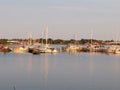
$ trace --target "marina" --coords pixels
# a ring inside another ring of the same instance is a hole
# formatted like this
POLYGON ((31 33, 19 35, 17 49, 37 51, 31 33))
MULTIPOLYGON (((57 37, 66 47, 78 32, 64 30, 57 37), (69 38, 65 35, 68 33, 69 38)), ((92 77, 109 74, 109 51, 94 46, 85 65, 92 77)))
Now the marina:
POLYGON ((120 9, 120 0, 59 0, 1 0, 0 3, 0 90, 120 90, 120 9))
POLYGON ((31 53, 35 54, 46 53, 61 53, 59 52, 63 53, 61 52, 74 53, 88 52, 90 53, 95 52, 107 54, 106 53, 110 54, 108 53, 116 54, 120 54, 120 45, 76 45, 72 44, 64 45, 47 45, 39 44, 37 45, 29 45, 31 46, 25 45, 27 46, 23 45, 25 46, 21 45, 17 45, 7 46, 2 46, 1 44, 0 48, 0 52, 7 53, 11 52, 16 53, 22 53, 20 54, 25 53, 31 53))

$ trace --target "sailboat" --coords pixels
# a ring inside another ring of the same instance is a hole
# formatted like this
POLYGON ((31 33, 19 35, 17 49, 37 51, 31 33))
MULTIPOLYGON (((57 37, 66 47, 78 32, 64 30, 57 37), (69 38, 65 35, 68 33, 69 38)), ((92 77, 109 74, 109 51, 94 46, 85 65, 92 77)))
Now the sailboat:
POLYGON ((40 53, 57 53, 59 51, 57 49, 53 48, 51 48, 48 44, 48 27, 46 25, 45 32, 45 38, 46 42, 44 46, 44 44, 41 45, 39 49, 40 49, 40 53))
POLYGON ((116 48, 114 53, 116 54, 120 54, 120 47, 118 47, 116 48))
POLYGON ((66 46, 65 45, 64 51, 70 53, 76 53, 82 51, 83 47, 81 45, 77 44, 76 35, 75 33, 74 35, 74 42, 69 44, 66 46))
POLYGON ((117 34, 116 36, 115 45, 111 45, 106 49, 106 53, 113 53, 117 54, 120 53, 120 49, 119 51, 120 47, 120 46, 117 45, 117 40, 118 42, 117 38, 117 34))
POLYGON ((92 42, 93 38, 93 29, 91 32, 90 38, 91 42, 90 40, 90 45, 88 47, 88 51, 91 52, 103 52, 104 50, 104 46, 102 45, 97 44, 93 44, 93 40, 92 42))

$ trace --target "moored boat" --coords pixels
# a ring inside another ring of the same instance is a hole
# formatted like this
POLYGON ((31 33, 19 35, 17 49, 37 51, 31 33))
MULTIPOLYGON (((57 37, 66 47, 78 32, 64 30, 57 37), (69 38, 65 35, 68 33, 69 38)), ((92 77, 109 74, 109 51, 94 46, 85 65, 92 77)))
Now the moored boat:
POLYGON ((116 45, 112 45, 108 47, 105 51, 107 53, 114 53, 116 49, 118 46, 116 45))
POLYGON ((101 45, 92 45, 88 46, 88 51, 91 52, 104 52, 105 51, 105 47, 101 45))
POLYGON ((67 46, 63 48, 63 51, 71 53, 74 53, 79 52, 83 50, 83 47, 80 45, 69 44, 68 46, 67 44, 67 46))
POLYGON ((118 47, 116 48, 114 53, 116 54, 120 54, 120 47, 118 47))
POLYGON ((28 51, 28 47, 22 46, 16 46, 15 49, 14 47, 12 51, 15 53, 27 53, 28 51))
POLYGON ((0 52, 10 52, 12 50, 7 46, 0 46, 0 52))
POLYGON ((40 54, 40 50, 35 48, 34 48, 32 52, 32 54, 40 54))

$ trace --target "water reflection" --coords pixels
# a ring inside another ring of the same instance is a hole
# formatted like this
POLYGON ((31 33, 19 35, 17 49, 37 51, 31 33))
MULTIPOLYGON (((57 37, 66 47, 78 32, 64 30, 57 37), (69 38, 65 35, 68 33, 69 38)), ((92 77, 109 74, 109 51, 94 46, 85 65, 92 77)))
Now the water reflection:
POLYGON ((46 82, 48 78, 48 74, 49 64, 48 56, 49 55, 45 54, 44 55, 43 54, 41 58, 40 56, 41 61, 41 65, 39 66, 41 66, 41 70, 43 74, 44 77, 43 77, 46 82))
POLYGON ((31 55, 30 57, 29 55, 28 60, 25 65, 26 65, 26 68, 30 75, 32 72, 31 72, 33 69, 33 60, 31 55))
POLYGON ((55 55, 53 54, 42 54, 38 55, 26 54, 9 54, 3 55, 5 54, 0 55, 1 56, 0 63, 0 90, 13 90, 14 85, 16 88, 16 90, 120 90, 120 85, 119 87, 120 81, 120 61, 119 57, 112 55, 107 55, 100 53, 80 53, 74 54, 60 53, 55 55), (9 88, 13 88, 12 89, 9 89, 9 88))
POLYGON ((27 54, 23 54, 19 56, 19 54, 16 54, 17 60, 15 60, 16 64, 22 69, 20 70, 24 70, 30 75, 32 73, 33 67, 33 59, 32 55, 28 54, 30 55, 27 54))
POLYGON ((113 65, 113 72, 114 76, 113 74, 114 78, 113 76, 114 80, 113 78, 114 88, 120 88, 118 87, 120 82, 119 83, 120 79, 119 80, 120 72, 120 67, 119 60, 114 60, 113 65))
POLYGON ((93 77, 95 66, 95 64, 92 58, 92 56, 90 57, 89 66, 89 74, 91 78, 93 77))
POLYGON ((111 56, 119 56, 120 58, 120 54, 108 53, 103 53, 103 54, 111 56))

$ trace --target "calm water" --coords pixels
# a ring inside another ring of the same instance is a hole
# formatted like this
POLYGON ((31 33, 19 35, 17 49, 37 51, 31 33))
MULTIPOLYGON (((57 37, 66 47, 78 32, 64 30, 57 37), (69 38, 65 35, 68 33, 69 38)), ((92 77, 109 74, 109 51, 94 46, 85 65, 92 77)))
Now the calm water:
POLYGON ((13 88, 15 85, 16 90, 120 90, 120 56, 102 54, 100 53, 93 54, 88 53, 70 54, 65 53, 51 54, 31 55, 33 54, 18 54, 10 53, 6 54, 0 53, 0 90, 14 90, 13 88))

